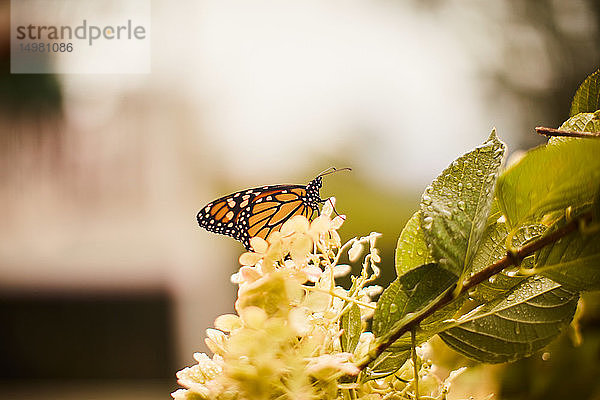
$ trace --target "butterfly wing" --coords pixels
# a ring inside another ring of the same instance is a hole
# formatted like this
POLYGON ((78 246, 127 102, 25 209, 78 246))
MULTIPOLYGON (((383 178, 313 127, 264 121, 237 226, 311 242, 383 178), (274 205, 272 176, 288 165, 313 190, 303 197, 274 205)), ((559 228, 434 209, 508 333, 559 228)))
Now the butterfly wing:
POLYGON ((285 222, 295 215, 303 215, 310 219, 317 209, 312 205, 307 196, 306 186, 296 185, 275 185, 251 189, 234 193, 216 200, 206 206, 198 213, 197 218, 199 225, 209 231, 230 236, 242 242, 246 248, 250 250, 250 239, 256 236, 266 239, 272 232, 278 231, 285 222))

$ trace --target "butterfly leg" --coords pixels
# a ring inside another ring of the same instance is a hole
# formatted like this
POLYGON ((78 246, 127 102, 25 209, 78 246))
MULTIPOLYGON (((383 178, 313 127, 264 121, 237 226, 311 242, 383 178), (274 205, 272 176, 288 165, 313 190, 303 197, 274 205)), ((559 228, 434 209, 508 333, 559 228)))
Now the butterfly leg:
MULTIPOLYGON (((330 199, 331 198, 326 198, 328 199, 319 199, 320 204, 321 203, 324 203, 329 201, 333 209, 333 210, 337 216, 341 216, 340 215, 337 211, 333 203, 330 199)), ((317 213, 319 213, 318 209, 317 208, 317 213)))

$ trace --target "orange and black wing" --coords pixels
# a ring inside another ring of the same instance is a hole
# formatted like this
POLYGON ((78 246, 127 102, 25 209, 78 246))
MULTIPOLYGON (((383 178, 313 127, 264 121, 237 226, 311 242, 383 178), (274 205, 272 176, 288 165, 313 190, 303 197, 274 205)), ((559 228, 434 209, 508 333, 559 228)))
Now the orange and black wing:
POLYGON ((310 219, 316 209, 310 206, 307 197, 306 187, 299 185, 275 185, 240 191, 216 200, 206 206, 198 213, 197 218, 199 225, 209 231, 230 236, 242 242, 246 248, 250 250, 250 238, 257 236, 266 239, 273 231, 278 231, 285 222, 295 215, 303 215, 310 219))

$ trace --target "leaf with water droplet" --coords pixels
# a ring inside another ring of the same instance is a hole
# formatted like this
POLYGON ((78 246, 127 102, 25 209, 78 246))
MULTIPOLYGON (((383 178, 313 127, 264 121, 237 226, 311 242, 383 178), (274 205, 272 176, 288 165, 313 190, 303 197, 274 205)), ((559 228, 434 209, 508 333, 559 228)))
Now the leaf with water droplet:
POLYGON ((362 381, 365 381, 382 378, 392 374, 401 368, 411 354, 411 350, 400 351, 390 350, 386 350, 364 370, 364 372, 361 376, 362 381))
MULTIPOLYGON (((505 170, 498 179, 497 196, 500 208, 510 228, 532 223, 540 223, 545 215, 561 215, 566 207, 582 205, 591 202, 598 190, 598 182, 600 182, 600 140, 584 139, 576 139, 538 147, 529 151, 518 161, 505 170)), ((547 217, 544 222, 548 221, 547 217)))
POLYGON ((463 317, 459 318, 451 328, 440 333, 440 337, 452 348, 464 355, 482 362, 495 363, 513 361, 533 354, 551 342, 572 319, 577 305, 578 295, 547 278, 538 278, 538 280, 530 279, 524 280, 513 287, 508 295, 504 293, 463 317))
POLYGON ((423 232, 420 226, 421 215, 419 210, 409 219, 399 237, 396 249, 395 262, 396 272, 399 277, 408 271, 421 265, 430 263, 434 261, 430 251, 427 246, 423 232))
MULTIPOLYGON (((395 325, 400 321, 409 317, 412 313, 417 312, 450 287, 456 282, 456 276, 450 272, 440 267, 436 264, 425 264, 409 271, 392 282, 379 298, 373 318, 373 332, 378 339, 385 340, 385 336, 390 333, 395 325)), ((416 337, 419 344, 425 341, 449 324, 448 320, 452 318, 462 303, 460 298, 437 311, 421 323, 416 337)), ((410 351, 411 345, 410 335, 406 334, 399 339, 389 348, 383 357, 390 357, 390 353, 402 353, 410 351)), ((381 373, 382 369, 373 365, 372 370, 377 373, 381 373)))
MULTIPOLYGON (((484 233, 478 250, 473 260, 472 268, 472 272, 476 273, 480 271, 507 255, 506 242, 509 231, 505 223, 501 223, 495 222, 487 227, 484 233)), ((493 282, 487 281, 477 285, 479 289, 474 297, 476 300, 487 301, 492 299, 506 292, 521 281, 524 278, 513 276, 509 273, 502 273, 494 276, 493 282)), ((546 229, 544 225, 533 225, 523 227, 512 233, 513 237, 512 240, 513 246, 520 247, 529 241, 541 236, 546 229)), ((526 268, 532 266, 532 258, 526 258, 520 265, 526 268)))
POLYGON ((502 216, 498 203, 497 198, 494 197, 494 199, 490 208, 490 211, 488 216, 488 220, 486 223, 486 227, 496 223, 498 219, 502 216))
POLYGON ((494 130, 485 143, 462 156, 439 175, 426 190, 427 201, 421 202, 421 225, 424 229, 425 240, 431 245, 433 257, 437 260, 446 259, 445 268, 457 275, 468 273, 472 261, 487 223, 493 199, 494 188, 501 164, 502 158, 494 157, 494 152, 498 149, 504 150, 505 146, 497 137, 494 130), (459 184, 464 185, 468 190, 459 190, 459 184))
MULTIPOLYGON (((600 290, 600 231, 585 232, 585 230, 573 233, 541 249, 535 256, 535 267, 539 269, 543 275, 552 279, 573 290, 600 290)), ((564 215, 548 229, 549 234, 565 225, 566 221, 564 215)))
POLYGON ((422 225, 424 229, 429 230, 431 229, 433 221, 433 218, 429 216, 423 218, 423 223, 422 225))
MULTIPOLYGON (((433 263, 420 266, 409 271, 398 278, 388 286, 381 295, 377 303, 377 307, 373 319, 374 333, 376 337, 381 336, 388 332, 390 327, 409 313, 417 311, 427 304, 450 286, 456 282, 456 276, 450 272, 442 268, 438 264, 433 263)), ((447 314, 444 318, 451 318, 447 314)), ((431 319, 429 323, 434 322, 431 319)))
MULTIPOLYGON (((596 133, 600 132, 600 110, 593 112, 581 112, 571 117, 559 127, 560 130, 584 132, 591 132, 596 133)), ((579 138, 564 137, 558 136, 554 136, 549 139, 548 143, 549 145, 562 143, 563 142, 582 140, 579 138)))

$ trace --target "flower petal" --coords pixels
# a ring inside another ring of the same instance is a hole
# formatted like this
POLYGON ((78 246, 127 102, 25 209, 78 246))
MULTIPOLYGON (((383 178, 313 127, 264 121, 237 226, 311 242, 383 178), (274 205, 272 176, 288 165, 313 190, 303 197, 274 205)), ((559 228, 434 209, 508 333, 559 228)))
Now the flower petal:
POLYGON ((301 270, 306 274, 308 280, 312 282, 317 282, 321 276, 323 272, 320 268, 314 265, 310 265, 306 267, 301 270))
POLYGON ((332 221, 331 225, 331 229, 335 229, 336 230, 340 228, 345 221, 347 216, 342 214, 335 217, 332 221))
POLYGON ((348 252, 349 260, 352 262, 357 261, 360 256, 362 253, 363 249, 363 245, 359 242, 354 242, 349 251, 348 252))
POLYGON ((259 237, 252 237, 250 240, 250 244, 253 250, 257 253, 263 253, 267 252, 268 244, 263 238, 259 237))
POLYGON ((290 254, 295 264, 300 266, 305 264, 308 256, 311 251, 313 247, 313 243, 309 236, 304 234, 300 234, 295 236, 295 237, 291 244, 290 254))
POLYGON ((334 210, 336 199, 335 197, 331 197, 327 199, 323 205, 321 213, 323 215, 330 217, 334 210))
POLYGON ((267 315, 265 311, 258 307, 250 306, 240 310, 240 316, 243 321, 245 325, 251 328, 257 329, 261 328, 264 323, 267 319, 267 315))
POLYGON ((226 332, 230 332, 241 327, 242 323, 240 319, 237 315, 233 314, 223 314, 216 318, 215 323, 215 327, 220 330, 226 332))
POLYGON ((329 231, 331 227, 331 221, 328 216, 324 215, 320 215, 311 222, 310 229, 310 233, 313 238, 318 239, 319 235, 325 233, 329 231))
POLYGON ((307 308, 300 307, 296 307, 290 311, 288 318, 290 325, 294 330, 298 336, 302 336, 306 335, 310 332, 311 326, 310 322, 307 316, 308 312, 307 308))
POLYGON ((333 273, 335 278, 343 277, 344 276, 348 275, 351 271, 351 266, 346 264, 341 264, 339 265, 335 265, 333 268, 333 273))
POLYGON ((305 216, 301 215, 296 215, 283 224, 280 232, 284 235, 289 235, 295 233, 304 233, 308 231, 309 227, 309 221, 305 216))
POLYGON ((244 283, 250 283, 255 281, 261 278, 263 276, 258 272, 257 268, 244 266, 240 268, 239 274, 241 275, 242 281, 244 283))

